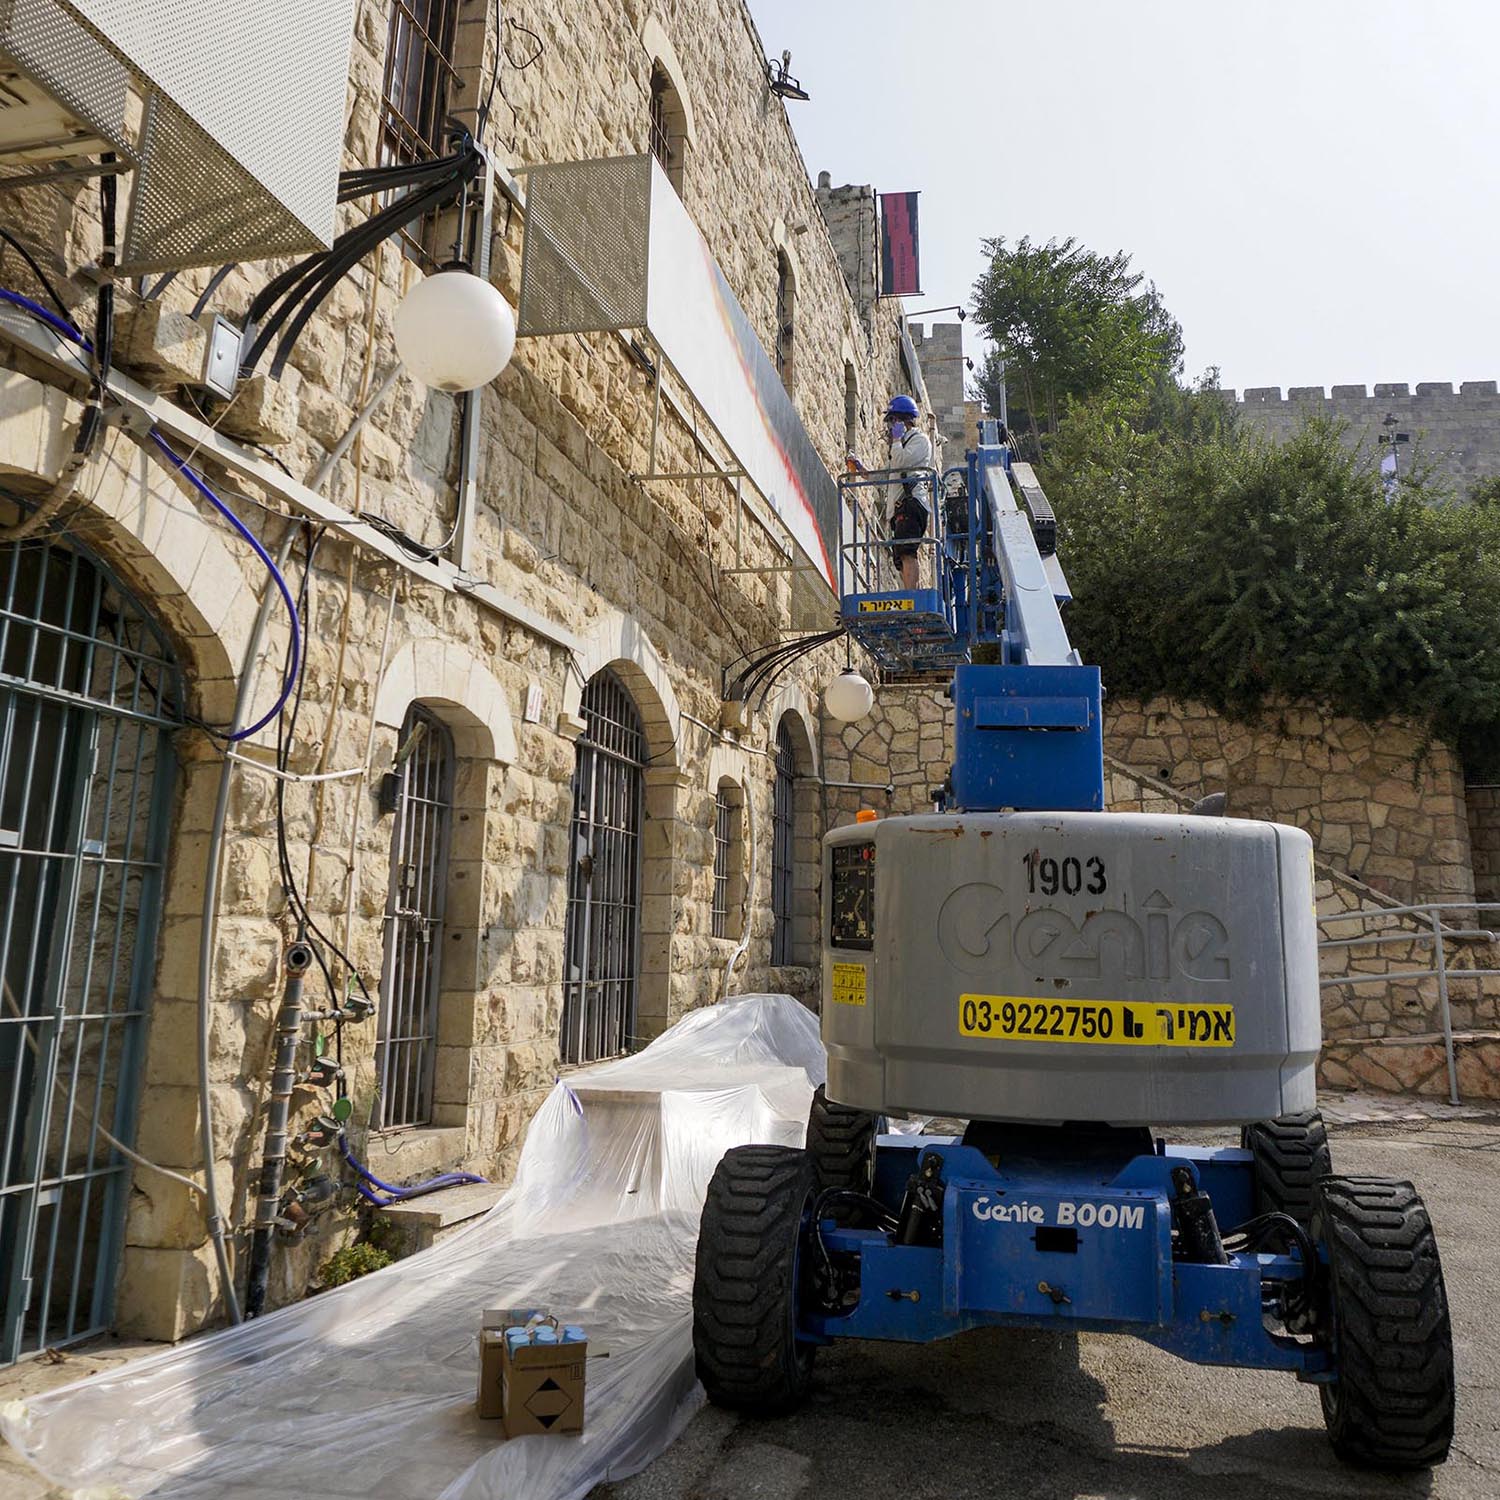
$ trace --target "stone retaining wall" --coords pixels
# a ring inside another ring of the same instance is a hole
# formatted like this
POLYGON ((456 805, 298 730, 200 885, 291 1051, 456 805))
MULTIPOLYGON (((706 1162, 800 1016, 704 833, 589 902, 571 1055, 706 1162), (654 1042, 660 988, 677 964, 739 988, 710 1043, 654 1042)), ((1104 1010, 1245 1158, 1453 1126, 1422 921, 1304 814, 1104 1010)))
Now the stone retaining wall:
POLYGON ((1365 883, 1402 903, 1432 899, 1474 897, 1474 881, 1462 773, 1453 752, 1411 725, 1395 721, 1373 725, 1298 705, 1273 706, 1254 725, 1230 721, 1204 705, 1160 697, 1144 702, 1113 698, 1106 704, 1106 749, 1127 764, 1153 773, 1193 797, 1224 789, 1234 816, 1272 818, 1305 828, 1322 856, 1365 883))

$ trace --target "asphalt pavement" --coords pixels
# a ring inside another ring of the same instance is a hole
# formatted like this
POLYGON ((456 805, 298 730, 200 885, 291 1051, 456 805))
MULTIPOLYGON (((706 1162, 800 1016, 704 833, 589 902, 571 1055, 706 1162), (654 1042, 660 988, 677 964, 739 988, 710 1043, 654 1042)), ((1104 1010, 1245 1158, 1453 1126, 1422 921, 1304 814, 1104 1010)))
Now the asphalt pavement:
POLYGON ((1316 1390, 1287 1375, 1194 1367, 1128 1337, 981 1330, 928 1347, 851 1341, 820 1352, 811 1399, 797 1415, 756 1422, 706 1407, 674 1447, 643 1474, 593 1491, 593 1500, 985 1500, 1014 1495, 1030 1500, 1277 1500, 1281 1497, 1432 1497, 1436 1500, 1495 1500, 1500 1494, 1500 1266, 1493 1220, 1500 1207, 1500 1119, 1499 1115, 1476 1119, 1435 1119, 1331 1126, 1335 1171, 1411 1178, 1423 1193, 1438 1234, 1454 1325, 1459 1397, 1457 1436, 1449 1461, 1429 1473, 1390 1477, 1349 1468, 1335 1459, 1326 1441, 1316 1390))

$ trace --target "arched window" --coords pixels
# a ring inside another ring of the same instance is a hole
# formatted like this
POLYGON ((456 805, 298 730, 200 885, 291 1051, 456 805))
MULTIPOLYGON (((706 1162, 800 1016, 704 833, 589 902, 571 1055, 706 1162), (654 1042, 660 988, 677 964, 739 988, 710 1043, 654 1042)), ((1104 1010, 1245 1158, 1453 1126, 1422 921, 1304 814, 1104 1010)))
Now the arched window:
POLYGON ((650 149, 680 197, 683 193, 687 138, 685 114, 679 93, 664 65, 658 60, 653 62, 650 82, 649 109, 650 149))
POLYGON ((845 446, 846 452, 853 453, 857 448, 859 432, 858 409, 858 389, 856 372, 852 362, 846 360, 844 367, 844 400, 845 446))
POLYGON ((377 1103, 374 1119, 380 1129, 420 1126, 433 1123, 433 1095, 453 791, 454 749, 450 730, 428 710, 415 703, 408 710, 398 739, 394 809, 379 1028, 376 1047, 377 1103))
POLYGON ((102 1331, 110 1323, 132 1168, 115 1146, 134 1142, 145 1038, 153 998, 157 926, 167 845, 167 814, 176 777, 171 735, 182 725, 182 689, 173 653, 163 633, 106 569, 81 549, 42 538, 0 547, 0 972, 0 1133, 0 1365, 36 1349, 63 1345, 102 1331))
POLYGON ((625 686, 607 667, 592 677, 584 691, 580 708, 585 727, 577 743, 565 941, 561 1054, 564 1062, 581 1063, 622 1053, 635 1033, 638 980, 641 876, 641 831, 646 741, 640 716, 625 686))
POLYGON ((789 392, 793 388, 793 376, 795 331, 795 308, 796 292, 794 274, 790 259, 784 250, 778 252, 775 312, 775 359, 777 371, 789 392))
POLYGON ((727 778, 720 782, 714 802, 714 844, 711 934, 717 938, 739 939, 743 929, 742 917, 745 893, 744 884, 743 791, 737 783, 727 778))
POLYGON ((774 769, 772 827, 772 918, 771 965, 780 966, 793 963, 793 940, 795 833, 795 752, 789 727, 783 719, 777 730, 774 769))

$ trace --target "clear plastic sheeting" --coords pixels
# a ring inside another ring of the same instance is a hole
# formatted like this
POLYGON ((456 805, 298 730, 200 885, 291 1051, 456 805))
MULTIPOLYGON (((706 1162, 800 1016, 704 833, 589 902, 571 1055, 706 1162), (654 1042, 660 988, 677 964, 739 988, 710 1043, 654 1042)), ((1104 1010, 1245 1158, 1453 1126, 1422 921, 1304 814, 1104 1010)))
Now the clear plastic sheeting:
POLYGON ((643 1468, 680 1433, 702 1398, 693 1373, 690 1302, 697 1223, 709 1177, 725 1149, 746 1142, 801 1143, 812 1089, 825 1077, 817 1019, 789 996, 751 995, 692 1013, 638 1055, 580 1070, 555 1087, 531 1124, 514 1186, 484 1218, 423 1254, 293 1306, 77 1383, 0 1413, 5 1437, 55 1484, 99 1500, 108 1495, 263 1500, 292 1493, 369 1500, 562 1500, 643 1468), (539 1307, 586 1328, 590 1340, 584 1432, 503 1441, 498 1423, 479 1421, 474 1412, 481 1313, 498 1307, 539 1307))

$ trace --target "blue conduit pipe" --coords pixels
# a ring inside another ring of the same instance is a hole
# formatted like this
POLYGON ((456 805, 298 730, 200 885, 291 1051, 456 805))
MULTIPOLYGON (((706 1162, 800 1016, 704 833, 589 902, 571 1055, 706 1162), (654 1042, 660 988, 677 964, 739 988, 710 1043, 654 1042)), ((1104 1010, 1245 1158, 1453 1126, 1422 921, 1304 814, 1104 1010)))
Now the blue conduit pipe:
POLYGON ((61 336, 89 352, 93 351, 93 344, 79 329, 42 305, 23 295, 0 287, 0 301, 19 307, 50 327, 61 336))
POLYGON ((343 1159, 354 1171, 360 1180, 356 1184, 357 1190, 366 1201, 381 1207, 424 1195, 446 1187, 484 1183, 488 1180, 476 1174, 462 1172, 441 1173, 425 1182, 404 1188, 386 1183, 374 1175, 353 1156, 346 1139, 342 1139, 341 1146, 343 1159))
POLYGON ((231 732, 227 737, 232 743, 251 737, 278 716, 294 689, 301 665, 302 628, 294 597, 281 571, 260 541, 189 465, 171 448, 158 429, 153 428, 150 434, 151 440, 173 466, 203 498, 207 500, 231 525, 255 553, 267 570, 282 596, 288 613, 291 630, 291 656, 280 693, 274 705, 254 724, 231 732))

